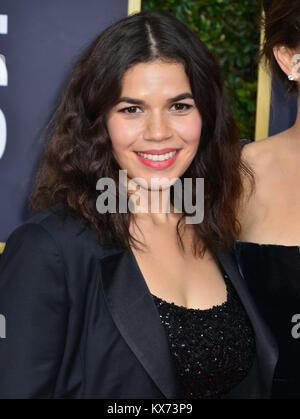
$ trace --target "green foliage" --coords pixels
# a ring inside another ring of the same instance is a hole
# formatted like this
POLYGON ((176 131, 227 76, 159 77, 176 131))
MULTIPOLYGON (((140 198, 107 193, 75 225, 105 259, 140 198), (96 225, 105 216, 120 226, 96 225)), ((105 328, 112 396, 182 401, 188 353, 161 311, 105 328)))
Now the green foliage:
POLYGON ((260 10, 259 1, 254 0, 142 0, 142 10, 166 10, 189 26, 209 48, 217 59, 221 67, 230 102, 241 133, 241 138, 254 139, 257 83, 257 72, 256 57, 259 47, 259 20, 260 10))

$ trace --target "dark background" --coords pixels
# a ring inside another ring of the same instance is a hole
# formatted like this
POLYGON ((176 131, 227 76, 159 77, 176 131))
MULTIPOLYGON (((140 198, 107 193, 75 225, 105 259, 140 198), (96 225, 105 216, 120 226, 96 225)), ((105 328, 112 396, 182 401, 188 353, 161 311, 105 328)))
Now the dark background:
POLYGON ((7 128, 7 140, 5 152, 0 160, 0 242, 5 242, 8 236, 14 228, 25 221, 31 214, 29 210, 27 200, 44 146, 41 139, 41 135, 57 104, 67 76, 74 62, 85 47, 101 32, 112 23, 127 15, 128 5, 127 0, 42 0, 0 0, 0 14, 8 15, 8 33, 0 36, 0 54, 5 55, 8 72, 8 86, 0 86, 0 107, 5 115, 7 128))

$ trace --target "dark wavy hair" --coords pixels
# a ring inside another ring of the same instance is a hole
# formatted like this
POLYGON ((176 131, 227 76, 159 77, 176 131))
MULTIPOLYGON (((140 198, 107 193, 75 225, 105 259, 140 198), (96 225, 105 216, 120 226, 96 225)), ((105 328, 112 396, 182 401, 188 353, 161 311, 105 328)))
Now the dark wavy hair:
MULTIPOLYGON (((104 238, 129 250, 131 246, 136 247, 138 241, 129 233, 129 226, 134 217, 131 213, 113 213, 99 214, 96 208, 97 191, 96 186, 98 178, 111 177, 118 184, 119 172, 120 168, 113 156, 112 145, 106 125, 105 115, 113 107, 120 96, 124 72, 135 64, 158 61, 182 63, 189 79, 194 99, 204 121, 198 151, 190 166, 181 178, 204 178, 205 182, 205 215, 202 223, 194 224, 194 252, 203 254, 206 249, 214 250, 217 242, 224 248, 229 248, 233 236, 237 237, 240 227, 236 217, 236 211, 243 188, 242 174, 252 176, 251 170, 242 162, 238 131, 227 102, 217 63, 212 55, 196 34, 180 21, 165 11, 143 11, 124 18, 111 25, 97 37, 78 60, 69 78, 59 106, 47 127, 48 144, 44 153, 30 200, 31 209, 36 213, 58 204, 71 210, 74 216, 85 224, 94 227, 101 243, 104 238)), ((184 249, 179 229, 187 214, 184 211, 177 224, 177 236, 184 249)))
POLYGON ((298 91, 298 87, 297 83, 288 80, 287 76, 282 70, 276 60, 273 51, 273 47, 282 45, 292 49, 299 47, 300 43, 300 0, 263 0, 263 4, 265 15, 262 19, 262 27, 265 33, 265 38, 262 50, 259 56, 260 61, 265 57, 272 73, 273 74, 282 81, 286 91, 290 93, 294 93, 298 91))

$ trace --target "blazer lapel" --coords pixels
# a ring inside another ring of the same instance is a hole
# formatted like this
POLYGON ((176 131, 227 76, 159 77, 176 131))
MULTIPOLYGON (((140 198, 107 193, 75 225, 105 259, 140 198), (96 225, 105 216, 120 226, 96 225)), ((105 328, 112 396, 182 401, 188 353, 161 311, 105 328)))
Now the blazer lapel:
MULTIPOLYGON (((128 252, 120 246, 112 244, 102 246, 100 261, 101 277, 104 294, 113 319, 121 334, 149 375, 166 398, 182 398, 166 332, 162 324, 156 307, 149 290, 132 252, 128 252)), ((232 254, 225 252, 218 246, 216 253, 216 257, 233 284, 246 310, 251 321, 256 335, 257 355, 258 364, 261 371, 261 383, 264 394, 270 395, 273 376, 278 358, 278 347, 269 329, 260 315, 257 309, 245 282, 240 273, 235 259, 232 254)))
POLYGON ((238 269, 238 266, 236 261, 232 254, 226 253, 219 248, 217 249, 216 256, 233 284, 244 306, 252 323, 256 336, 256 341, 258 360, 260 367, 263 372, 262 381, 265 393, 270 395, 273 376, 278 358, 278 348, 275 340, 269 329, 259 313, 257 309, 246 284, 238 269))
POLYGON ((156 307, 149 290, 132 252, 128 252, 121 248, 118 250, 110 251, 100 258, 100 263, 102 274, 102 280, 103 288, 106 300, 114 321, 121 334, 142 365, 160 390, 164 394, 166 398, 180 398, 180 393, 174 364, 173 364, 167 336, 156 307))

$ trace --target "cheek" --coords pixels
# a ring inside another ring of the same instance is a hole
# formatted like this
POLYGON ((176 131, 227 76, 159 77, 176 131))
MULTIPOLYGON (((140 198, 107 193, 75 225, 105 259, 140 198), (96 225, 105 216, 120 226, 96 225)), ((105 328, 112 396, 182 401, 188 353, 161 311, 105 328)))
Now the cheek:
POLYGON ((202 119, 200 115, 195 115, 187 120, 185 125, 181 131, 182 131, 182 137, 186 142, 186 143, 196 147, 199 143, 202 129, 202 119))
POLYGON ((127 124, 122 121, 118 120, 118 118, 112 118, 107 125, 113 148, 116 152, 121 151, 129 147, 133 143, 134 139, 134 132, 127 124))

